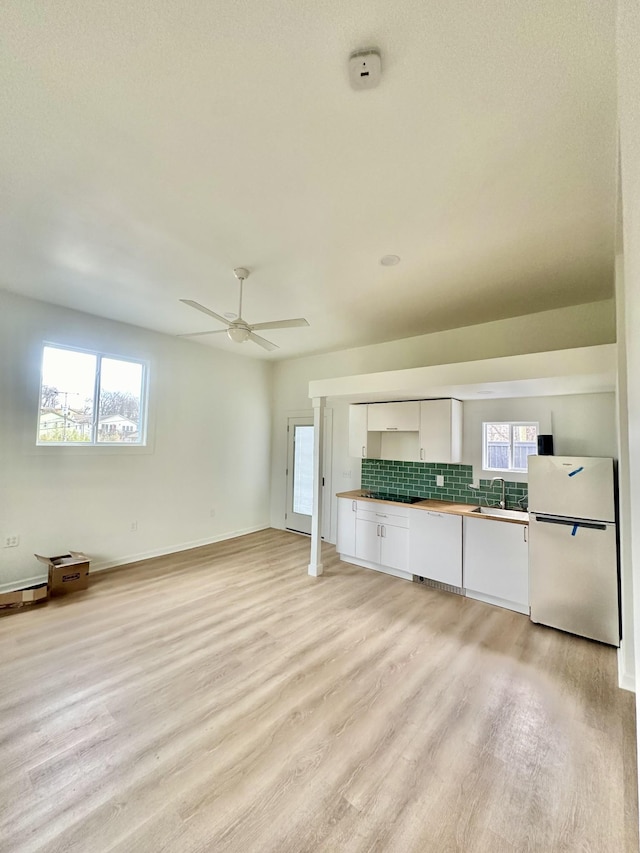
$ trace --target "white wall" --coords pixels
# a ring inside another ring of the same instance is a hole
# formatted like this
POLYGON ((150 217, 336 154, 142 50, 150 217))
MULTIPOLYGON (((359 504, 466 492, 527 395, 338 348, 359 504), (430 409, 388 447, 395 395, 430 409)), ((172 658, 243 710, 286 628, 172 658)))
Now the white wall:
MULTIPOLYGON (((334 353, 281 361, 274 364, 271 508, 271 526, 282 527, 284 523, 286 488, 286 422, 288 413, 311 409, 307 386, 311 380, 379 371, 408 368, 609 343, 615 342, 615 308, 611 300, 535 314, 334 353)), ((348 405, 330 402, 329 406, 333 408, 332 492, 342 491, 358 487, 360 482, 360 461, 348 456, 348 405)), ((333 501, 332 528, 334 539, 336 506, 333 501)), ((598 447, 611 447, 611 441, 596 442, 598 447)), ((575 427, 583 435, 585 424, 578 424, 576 418, 575 427)), ((605 422, 611 419, 609 414, 601 414, 605 422)))
POLYGON ((0 536, 20 535, 20 547, 0 550, 0 589, 40 575, 41 567, 32 554, 60 554, 70 549, 85 550, 97 567, 129 561, 137 556, 166 552, 269 526, 269 499, 272 366, 268 363, 215 350, 193 343, 0 292, 0 536), (146 359, 150 361, 150 447, 59 448, 35 446, 41 352, 43 340, 146 359), (134 519, 139 525, 136 533, 129 530, 134 519))
MULTIPOLYGON (((624 255, 623 286, 619 293, 624 296, 624 311, 620 319, 625 325, 626 375, 628 422, 629 477, 628 486, 630 528, 626 551, 632 567, 632 586, 635 638, 635 655, 636 683, 640 683, 640 258, 640 100, 638 96, 640 88, 640 2, 636 0, 618 0, 618 36, 617 40, 620 162, 624 255)), ((640 697, 637 692, 637 720, 640 725, 640 697)))
MULTIPOLYGON (((511 399, 465 401, 464 406, 463 437, 463 464, 473 465, 475 478, 487 478, 496 473, 482 471, 482 424, 486 421, 530 421, 539 423, 540 433, 554 435, 554 451, 556 455, 595 456, 617 457, 616 407, 615 394, 611 393, 511 399)), ((507 476, 507 480, 525 482, 527 475, 513 473, 507 476)))

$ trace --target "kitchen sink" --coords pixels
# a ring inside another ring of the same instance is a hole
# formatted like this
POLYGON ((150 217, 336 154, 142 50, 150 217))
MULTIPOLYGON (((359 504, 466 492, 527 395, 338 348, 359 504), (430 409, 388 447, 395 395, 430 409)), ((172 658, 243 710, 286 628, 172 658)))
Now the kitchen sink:
POLYGON ((524 511, 518 510, 503 509, 495 507, 480 506, 471 511, 472 512, 490 517, 499 518, 509 518, 524 521, 528 521, 529 517, 528 513, 524 511))

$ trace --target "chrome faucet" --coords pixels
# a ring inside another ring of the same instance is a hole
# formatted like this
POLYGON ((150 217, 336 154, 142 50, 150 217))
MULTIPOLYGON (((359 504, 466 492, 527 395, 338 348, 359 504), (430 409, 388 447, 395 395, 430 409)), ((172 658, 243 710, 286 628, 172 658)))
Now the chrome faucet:
POLYGON ((494 477, 491 479, 491 483, 498 481, 500 481, 502 485, 501 488, 501 499, 499 505, 501 509, 506 509, 505 490, 505 486, 506 486, 504 478, 500 477, 494 477))

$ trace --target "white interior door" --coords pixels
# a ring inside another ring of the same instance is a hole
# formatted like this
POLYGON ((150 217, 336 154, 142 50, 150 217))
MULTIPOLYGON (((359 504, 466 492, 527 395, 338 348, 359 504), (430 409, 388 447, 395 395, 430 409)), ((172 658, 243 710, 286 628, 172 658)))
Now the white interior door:
MULTIPOLYGON (((313 504, 313 484, 314 480, 313 463, 314 429, 312 416, 289 416, 287 426, 287 444, 286 501, 285 528, 310 535, 313 504)), ((322 539, 330 538, 331 521, 330 478, 326 473, 331 470, 332 422, 331 411, 325 411, 323 498, 323 510, 322 539)))

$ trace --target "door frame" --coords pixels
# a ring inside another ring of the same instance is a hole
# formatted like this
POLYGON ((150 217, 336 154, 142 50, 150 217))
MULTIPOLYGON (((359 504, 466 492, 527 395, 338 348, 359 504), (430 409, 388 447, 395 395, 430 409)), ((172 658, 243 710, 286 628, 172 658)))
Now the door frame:
MULTIPOLYGON (((335 541, 331 538, 333 529, 332 508, 332 495, 331 486, 332 480, 333 410, 327 407, 324 411, 323 485, 323 498, 322 539, 326 541, 335 541)), ((286 413, 285 422, 285 499, 283 518, 283 528, 299 534, 300 532, 287 527, 290 499, 292 495, 291 490, 291 478, 289 474, 290 465, 289 454, 289 433, 290 421, 310 417, 313 424, 313 409, 290 411, 286 413)), ((299 535, 308 535, 303 533, 299 535)))

